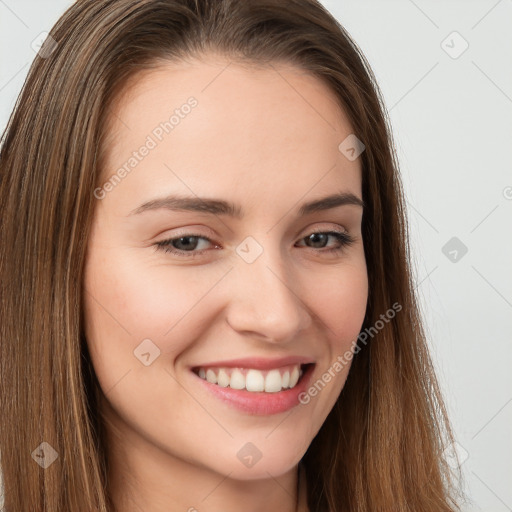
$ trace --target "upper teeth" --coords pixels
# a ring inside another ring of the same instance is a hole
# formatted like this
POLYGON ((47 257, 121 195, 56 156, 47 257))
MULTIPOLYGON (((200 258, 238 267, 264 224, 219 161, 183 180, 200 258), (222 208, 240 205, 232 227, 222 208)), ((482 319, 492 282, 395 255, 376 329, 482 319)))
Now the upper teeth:
POLYGON ((239 368, 199 368, 198 373, 199 377, 222 387, 230 387, 234 389, 245 389, 252 392, 277 392, 287 388, 294 388, 303 372, 299 364, 275 369, 263 371, 255 369, 239 368))

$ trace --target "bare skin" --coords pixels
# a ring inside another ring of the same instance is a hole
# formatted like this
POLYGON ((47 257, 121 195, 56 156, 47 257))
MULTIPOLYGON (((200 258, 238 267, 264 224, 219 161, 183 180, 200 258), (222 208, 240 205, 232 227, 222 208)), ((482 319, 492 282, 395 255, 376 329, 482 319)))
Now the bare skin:
POLYGON ((316 78, 291 65, 277 64, 262 69, 242 66, 215 54, 185 63, 164 63, 158 70, 141 74, 115 105, 104 170, 104 184, 151 136, 156 143, 121 181, 99 193, 87 255, 84 296, 87 344, 104 397, 102 409, 107 419, 113 498, 119 510, 157 512, 307 511, 303 484, 301 500, 296 496, 298 464, 332 408, 346 380, 351 363, 347 363, 323 389, 307 403, 276 414, 253 414, 238 409, 214 396, 191 368, 211 362, 249 357, 275 358, 290 356, 304 356, 315 362, 311 382, 315 382, 331 367, 338 356, 349 350, 361 329, 367 304, 368 281, 361 229, 363 207, 351 203, 298 216, 301 204, 342 191, 362 199, 360 158, 350 162, 337 147, 353 130, 330 89, 316 78), (239 204, 245 214, 240 218, 203 212, 156 209, 132 214, 142 203, 171 194, 224 200, 239 204), (182 109, 179 121, 168 134, 154 130, 192 96, 198 105, 182 109), (238 454, 244 446, 260 459, 249 467, 238 454), (171 254, 155 243, 177 238, 174 249, 186 254, 171 254), (330 231, 348 233, 354 241, 344 247, 330 231), (145 339, 143 359, 134 354, 145 339), (250 264, 244 255, 262 253, 250 264), (325 234, 314 240, 309 236, 315 231, 325 234), (193 234, 201 238, 180 240, 193 234))

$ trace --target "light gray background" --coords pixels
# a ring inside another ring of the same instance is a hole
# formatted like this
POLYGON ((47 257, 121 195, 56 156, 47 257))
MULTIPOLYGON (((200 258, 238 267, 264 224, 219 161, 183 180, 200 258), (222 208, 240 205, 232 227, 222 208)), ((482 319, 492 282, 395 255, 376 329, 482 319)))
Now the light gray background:
MULTIPOLYGON (((512 151, 512 0, 435 1, 431 0, 323 0, 324 5, 332 12, 354 38, 370 62, 384 95, 394 131, 408 204, 411 239, 414 252, 416 281, 431 342, 432 351, 456 433, 470 503, 465 506, 464 511, 512 512, 512 376, 510 370, 512 357, 512 151), (441 250, 452 237, 456 237, 469 249, 465 255, 455 246, 441 250), (464 44, 463 38, 470 46, 458 58, 452 58, 445 50, 457 55, 464 44)), ((61 0, 0 0, 0 130, 5 125, 35 54, 31 44, 41 32, 48 31, 60 15, 73 2, 61 0)))

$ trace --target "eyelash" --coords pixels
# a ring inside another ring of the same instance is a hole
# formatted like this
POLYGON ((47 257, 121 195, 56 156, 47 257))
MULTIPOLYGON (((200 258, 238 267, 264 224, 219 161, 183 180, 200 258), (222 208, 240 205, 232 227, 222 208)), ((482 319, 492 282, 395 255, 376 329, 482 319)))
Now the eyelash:
MULTIPOLYGON (((211 243, 213 243, 209 238, 198 234, 188 233, 174 238, 161 241, 155 244, 156 250, 158 251, 162 251, 187 258, 193 258, 201 256, 206 250, 204 249, 200 251, 185 251, 174 248, 171 243, 182 238, 192 238, 192 237, 204 239, 211 243)), ((314 234, 323 234, 335 237, 342 246, 328 249, 321 248, 316 250, 317 252, 324 253, 340 253, 355 242, 355 238, 346 233, 335 231, 327 231, 315 230, 308 235, 300 239, 301 241, 309 237, 314 234)), ((315 251, 315 248, 309 247, 311 249, 315 251)))

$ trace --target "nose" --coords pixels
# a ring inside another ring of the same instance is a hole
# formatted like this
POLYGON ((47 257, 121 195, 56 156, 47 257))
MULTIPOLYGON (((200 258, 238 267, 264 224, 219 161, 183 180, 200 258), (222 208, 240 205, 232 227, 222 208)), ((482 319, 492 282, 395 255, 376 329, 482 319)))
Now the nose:
POLYGON ((292 268, 285 265, 277 250, 272 253, 266 248, 263 253, 253 263, 247 263, 243 260, 237 261, 235 270, 231 273, 230 301, 227 312, 227 322, 233 329, 242 334, 261 338, 274 343, 286 343, 297 338, 297 334, 311 325, 312 318, 301 296, 301 292, 292 268))

